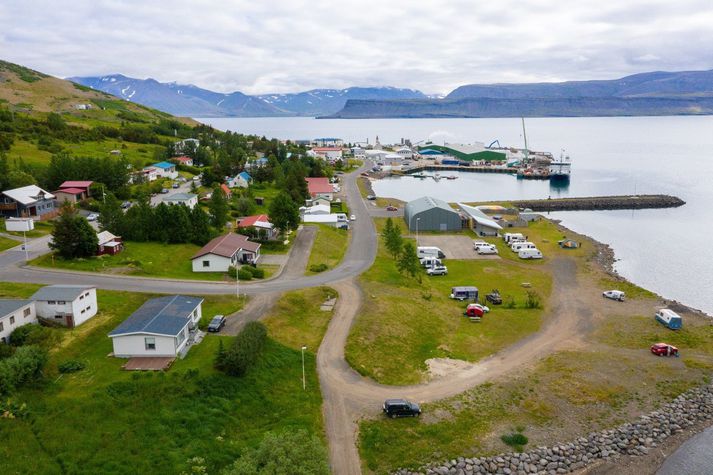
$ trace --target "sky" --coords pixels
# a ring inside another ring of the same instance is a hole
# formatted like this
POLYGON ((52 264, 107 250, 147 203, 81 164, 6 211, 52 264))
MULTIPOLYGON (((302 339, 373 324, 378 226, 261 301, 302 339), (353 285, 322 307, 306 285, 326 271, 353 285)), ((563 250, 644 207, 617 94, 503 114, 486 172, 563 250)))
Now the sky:
POLYGON ((183 0, 3 0, 0 4, 0 58, 60 77, 116 74, 196 85, 219 92, 239 91, 250 94, 295 92, 318 88, 344 88, 354 86, 391 86, 417 89, 430 94, 444 94, 461 85, 477 83, 552 81, 613 78, 653 70, 696 70, 713 69, 713 2, 709 0, 376 0, 215 0, 211 1, 183 0))

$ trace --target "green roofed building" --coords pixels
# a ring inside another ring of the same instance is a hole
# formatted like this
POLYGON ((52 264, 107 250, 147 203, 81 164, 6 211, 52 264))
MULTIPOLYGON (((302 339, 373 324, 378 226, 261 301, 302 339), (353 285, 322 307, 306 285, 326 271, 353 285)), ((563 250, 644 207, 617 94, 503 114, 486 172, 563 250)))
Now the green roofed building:
POLYGON ((432 151, 437 151, 450 155, 463 161, 504 161, 508 158, 505 152, 491 150, 487 149, 481 144, 472 145, 456 144, 447 144, 442 145, 428 144, 418 149, 431 152, 428 154, 432 154, 432 151))
POLYGON ((460 231, 463 227, 463 219, 460 213, 452 208, 444 201, 436 198, 428 197, 422 197, 406 204, 404 211, 404 217, 406 221, 408 229, 412 231, 460 231))

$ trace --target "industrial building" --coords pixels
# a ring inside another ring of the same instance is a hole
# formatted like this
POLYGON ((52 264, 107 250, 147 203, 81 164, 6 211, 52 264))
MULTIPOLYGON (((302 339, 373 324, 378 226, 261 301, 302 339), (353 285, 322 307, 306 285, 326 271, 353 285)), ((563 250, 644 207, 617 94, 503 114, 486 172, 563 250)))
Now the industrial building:
POLYGON ((500 230, 502 230, 502 226, 478 208, 466 205, 462 203, 458 203, 459 208, 460 208, 467 220, 467 227, 471 228, 478 236, 497 236, 500 230))
POLYGON ((465 220, 460 213, 449 206, 445 201, 431 197, 422 197, 406 204, 404 211, 404 217, 406 221, 408 229, 412 231, 459 231, 463 229, 465 220))

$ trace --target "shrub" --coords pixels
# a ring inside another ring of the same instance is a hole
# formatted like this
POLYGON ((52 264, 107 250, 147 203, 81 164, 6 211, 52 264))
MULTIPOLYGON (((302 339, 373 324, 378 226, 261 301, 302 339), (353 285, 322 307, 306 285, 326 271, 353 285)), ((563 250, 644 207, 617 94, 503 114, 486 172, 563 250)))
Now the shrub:
POLYGON ((9 393, 18 387, 39 379, 42 375, 42 371, 47 361, 47 351, 37 346, 24 346, 17 349, 13 355, 0 361, 0 395, 9 393))
POLYGON ((34 324, 28 324, 17 328, 10 334, 10 345, 17 347, 32 345, 36 345, 46 349, 50 349, 58 344, 61 339, 61 334, 57 331, 50 328, 34 324))
POLYGON ((260 268, 252 268, 252 274, 253 278, 262 279, 265 277, 265 273, 264 269, 260 268))
POLYGON ((510 434, 506 434, 501 436, 501 440, 507 445, 513 448, 519 452, 523 451, 523 446, 528 443, 528 438, 524 434, 520 433, 512 433, 510 434))
POLYGON ((253 276, 251 272, 245 267, 241 267, 237 272, 237 276, 239 280, 251 280, 253 276))
POLYGON ((216 368, 232 376, 243 376, 255 363, 265 343, 267 335, 266 327, 261 322, 249 322, 237 336, 230 347, 224 351, 221 358, 220 354, 216 356, 216 368))
POLYGON ((309 270, 312 272, 318 273, 326 271, 328 267, 325 263, 321 263, 319 264, 315 264, 310 266, 309 270))
POLYGON ((539 294, 533 291, 527 291, 527 297, 525 305, 527 309, 537 309, 541 308, 541 300, 539 294))
POLYGON ((0 360, 12 356, 14 353, 15 349, 12 345, 4 344, 0 343, 0 360))
POLYGON ((77 372, 82 370, 86 367, 84 363, 76 360, 70 360, 62 362, 58 366, 58 372, 65 374, 77 372))
POLYGON ((511 296, 506 296, 503 300, 503 307, 505 308, 512 309, 516 308, 516 303, 515 299, 511 296))
POLYGON ((231 266, 228 269, 228 276, 231 278, 236 278, 238 273, 237 267, 231 266))
POLYGON ((25 403, 18 403, 11 400, 0 400, 0 418, 5 418, 10 419, 27 417, 28 413, 27 406, 25 403))

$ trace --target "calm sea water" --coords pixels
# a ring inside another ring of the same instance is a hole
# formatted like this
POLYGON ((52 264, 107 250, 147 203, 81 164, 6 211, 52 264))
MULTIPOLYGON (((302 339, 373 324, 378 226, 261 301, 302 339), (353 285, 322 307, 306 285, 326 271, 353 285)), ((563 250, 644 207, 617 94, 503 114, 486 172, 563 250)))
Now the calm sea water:
MULTIPOLYGON (((398 178, 378 181, 373 185, 377 194, 405 200, 430 195, 449 201, 468 201, 569 196, 664 193, 681 197, 688 203, 681 208, 664 210, 575 212, 552 213, 552 217, 562 220, 564 225, 612 246, 618 260, 615 266, 618 272, 642 286, 713 314, 713 246, 706 242, 713 234, 713 117, 634 117, 630 118, 547 118, 526 120, 528 143, 531 149, 557 153, 564 148, 573 159, 571 183, 565 188, 552 188, 547 181, 523 181, 510 176, 490 174, 458 173, 460 179, 439 181, 398 178)), ((340 137, 348 141, 373 141, 377 134, 382 143, 395 143, 406 137, 413 142, 430 140, 435 143, 452 142, 467 143, 477 141, 488 143, 497 139, 504 146, 523 146, 522 127, 519 119, 413 119, 317 120, 308 118, 217 118, 199 120, 220 129, 287 139, 308 139, 318 137, 340 137)))

